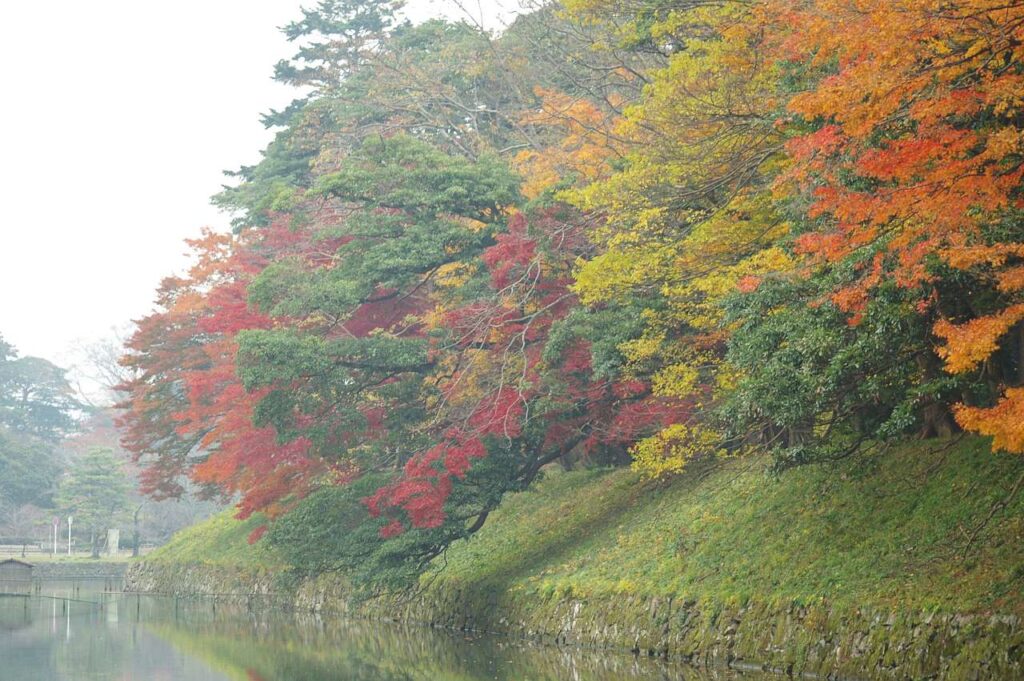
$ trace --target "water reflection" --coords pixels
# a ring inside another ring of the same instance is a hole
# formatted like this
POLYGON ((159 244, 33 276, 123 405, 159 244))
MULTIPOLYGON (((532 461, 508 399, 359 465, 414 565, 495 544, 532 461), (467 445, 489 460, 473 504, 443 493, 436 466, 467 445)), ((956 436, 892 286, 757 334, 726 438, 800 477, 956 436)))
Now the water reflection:
POLYGON ((623 654, 535 646, 505 638, 464 636, 387 624, 318 619, 309 615, 287 613, 263 604, 217 605, 204 601, 105 593, 94 586, 52 585, 33 598, 0 598, 0 681, 159 681, 165 679, 179 681, 478 681, 608 681, 627 679, 634 681, 737 679, 732 672, 712 673, 623 654))

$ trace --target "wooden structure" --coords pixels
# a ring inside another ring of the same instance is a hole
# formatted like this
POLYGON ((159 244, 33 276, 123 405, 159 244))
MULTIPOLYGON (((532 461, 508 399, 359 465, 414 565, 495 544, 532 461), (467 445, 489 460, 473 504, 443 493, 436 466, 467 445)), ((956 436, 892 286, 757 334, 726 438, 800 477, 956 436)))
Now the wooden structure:
POLYGON ((0 596, 13 595, 25 596, 31 595, 33 583, 33 565, 29 563, 15 559, 7 559, 0 562, 0 596))

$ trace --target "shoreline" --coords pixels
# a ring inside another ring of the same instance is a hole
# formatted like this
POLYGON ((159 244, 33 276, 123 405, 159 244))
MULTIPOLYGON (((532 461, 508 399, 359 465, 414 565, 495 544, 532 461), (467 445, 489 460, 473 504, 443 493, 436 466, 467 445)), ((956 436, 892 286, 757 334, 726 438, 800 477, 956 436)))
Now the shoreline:
POLYGON ((1024 578, 1019 541, 1024 531, 1024 497, 1016 497, 995 517, 992 503, 1011 498, 1009 488, 1024 468, 1024 459, 992 457, 983 440, 972 440, 907 442, 877 455, 848 460, 831 467, 803 467, 766 480, 766 458, 750 457, 685 471, 665 484, 653 484, 624 470, 552 471, 530 490, 508 495, 476 536, 451 548, 441 570, 397 591, 359 601, 349 575, 324 563, 307 564, 265 540, 251 545, 247 539, 264 518, 235 519, 229 511, 179 533, 171 542, 131 567, 125 588, 142 592, 221 597, 241 601, 272 595, 281 606, 332 617, 395 621, 457 631, 485 631, 548 644, 622 650, 714 668, 752 668, 828 678, 978 680, 1024 678, 1024 578), (967 552, 963 543, 964 528, 985 528, 967 552))
POLYGON ((1024 650, 1024 629, 1016 616, 838 610, 824 603, 809 605, 748 603, 742 606, 711 608, 708 604, 635 594, 586 598, 569 596, 549 598, 446 587, 377 597, 355 604, 341 576, 328 574, 304 581, 295 589, 282 589, 271 571, 246 572, 221 566, 138 563, 133 564, 126 575, 125 591, 237 601, 265 597, 284 601, 284 607, 331 617, 395 622, 460 632, 485 632, 556 646, 619 651, 683 662, 708 669, 721 668, 830 679, 1007 679, 1024 677, 1024 662, 1012 652, 1024 650))

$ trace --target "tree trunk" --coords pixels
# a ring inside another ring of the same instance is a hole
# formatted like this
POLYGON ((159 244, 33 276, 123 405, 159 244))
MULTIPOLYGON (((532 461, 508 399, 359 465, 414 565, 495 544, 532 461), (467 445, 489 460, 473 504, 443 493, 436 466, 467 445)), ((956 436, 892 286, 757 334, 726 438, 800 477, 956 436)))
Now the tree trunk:
POLYGON ((922 425, 919 434, 921 438, 948 437, 959 430, 946 405, 933 402, 923 408, 921 414, 922 425))
MULTIPOLYGON (((947 437, 960 430, 952 416, 947 404, 933 400, 923 406, 920 413, 921 423, 919 434, 920 438, 947 437)), ((922 372, 922 383, 935 378, 938 374, 938 358, 930 353, 922 353, 917 356, 916 361, 922 372)))
POLYGON ((139 517, 142 507, 140 504, 134 512, 133 521, 133 543, 132 556, 137 558, 140 554, 140 528, 139 517))
POLYGON ((1017 324, 1016 355, 1016 368, 1015 385, 1019 386, 1024 385, 1024 321, 1017 324))

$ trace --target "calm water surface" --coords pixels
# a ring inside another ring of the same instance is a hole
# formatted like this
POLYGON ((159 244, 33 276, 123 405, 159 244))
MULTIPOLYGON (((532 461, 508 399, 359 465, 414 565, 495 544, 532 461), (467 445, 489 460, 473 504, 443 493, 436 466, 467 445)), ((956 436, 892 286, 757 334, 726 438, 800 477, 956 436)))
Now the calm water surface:
POLYGON ((264 605, 253 609, 193 600, 105 593, 102 582, 45 584, 41 594, 30 598, 0 597, 0 681, 532 681, 572 681, 759 680, 778 677, 707 672, 624 654, 540 647, 500 637, 471 637, 387 624, 329 620, 284 612, 264 605))

